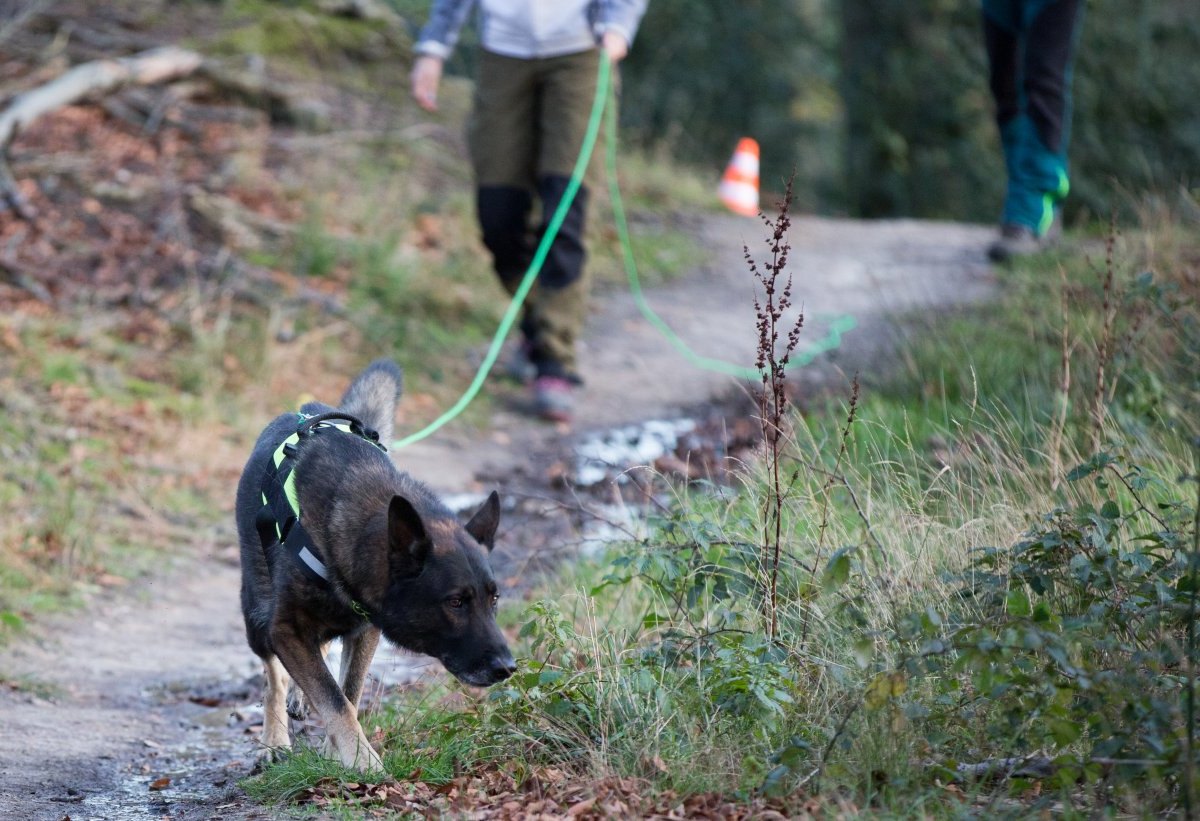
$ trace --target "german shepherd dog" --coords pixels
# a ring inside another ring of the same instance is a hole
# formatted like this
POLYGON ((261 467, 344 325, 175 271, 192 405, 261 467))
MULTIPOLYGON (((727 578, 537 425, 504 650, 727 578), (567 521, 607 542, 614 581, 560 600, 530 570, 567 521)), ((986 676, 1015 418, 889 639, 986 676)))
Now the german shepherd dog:
POLYGON ((325 753, 350 767, 382 771, 382 762, 363 732, 356 716, 364 680, 381 635, 398 646, 437 658, 459 681, 485 687, 511 676, 517 667, 494 618, 498 589, 488 562, 499 520, 499 498, 494 491, 464 527, 424 484, 397 469, 377 441, 390 442, 402 380, 400 368, 386 359, 370 364, 351 384, 336 409, 316 402, 274 419, 259 437, 238 484, 236 507, 242 570, 241 600, 249 646, 265 663, 263 744, 268 755, 289 746, 288 689, 293 681, 326 724, 325 753), (286 488, 296 518, 284 524, 271 515, 266 486, 276 479, 286 488), (335 637, 343 641, 339 686, 324 662, 324 652, 335 637), (288 482, 273 472, 285 457, 291 462, 288 482))

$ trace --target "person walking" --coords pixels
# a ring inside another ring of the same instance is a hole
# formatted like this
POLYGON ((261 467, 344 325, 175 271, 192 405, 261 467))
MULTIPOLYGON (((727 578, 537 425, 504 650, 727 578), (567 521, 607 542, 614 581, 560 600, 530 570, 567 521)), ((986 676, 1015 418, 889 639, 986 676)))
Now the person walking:
MULTIPOLYGON (((648 0, 433 0, 429 20, 419 35, 411 78, 412 94, 425 110, 436 111, 444 63, 455 46, 461 28, 476 5, 481 48, 468 140, 476 187, 477 215, 484 244, 491 254, 496 275, 510 295, 518 288, 545 228, 564 195, 584 137, 597 84, 598 48, 615 64, 627 55, 648 0), (535 199, 540 203, 540 225, 534 233, 530 222, 535 199)), ((590 187, 600 169, 597 151, 525 304, 520 327, 523 338, 519 355, 532 377, 534 409, 539 416, 553 421, 570 421, 575 391, 582 382, 576 366, 576 347, 585 316, 588 289, 584 237, 590 187)))
POLYGON ((1070 92, 1073 57, 1081 11, 1081 0, 982 0, 983 31, 989 66, 989 84, 994 101, 1006 167, 1007 185, 999 237, 988 249, 989 257, 998 262, 1042 250, 1058 229, 1059 205, 1068 194, 1067 149, 1071 112, 1070 92))

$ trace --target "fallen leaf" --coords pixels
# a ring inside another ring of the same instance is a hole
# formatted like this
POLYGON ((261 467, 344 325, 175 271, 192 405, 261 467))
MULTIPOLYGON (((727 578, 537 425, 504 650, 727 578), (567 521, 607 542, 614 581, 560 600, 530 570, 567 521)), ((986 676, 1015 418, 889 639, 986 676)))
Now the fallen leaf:
POLYGON ((171 783, 171 779, 168 777, 161 777, 149 783, 149 791, 160 791, 166 788, 171 783))
POLYGON ((568 809, 567 815, 570 817, 576 817, 589 811, 593 808, 597 801, 597 797, 593 797, 575 804, 568 809))
POLYGON ((549 466, 545 471, 544 477, 547 482, 551 484, 566 484, 569 480, 570 472, 569 468, 563 461, 556 461, 549 466))
POLYGON ((442 245, 443 240, 442 236, 443 232, 441 219, 435 214, 422 213, 417 215, 415 222, 416 231, 418 235, 416 244, 420 248, 427 250, 433 249, 442 245))

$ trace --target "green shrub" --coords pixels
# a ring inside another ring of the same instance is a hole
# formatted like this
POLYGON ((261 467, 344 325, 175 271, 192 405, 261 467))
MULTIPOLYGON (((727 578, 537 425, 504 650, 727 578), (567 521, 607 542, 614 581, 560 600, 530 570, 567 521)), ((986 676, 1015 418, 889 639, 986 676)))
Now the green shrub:
POLYGON ((1176 809, 1189 763, 1197 582, 1195 506, 1170 493, 1179 489, 1138 468, 1123 468, 1111 455, 1101 454, 1070 473, 1075 482, 1092 476, 1105 499, 1100 507, 1055 508, 1010 548, 978 548, 966 569, 955 576, 947 603, 904 615, 887 639, 906 650, 892 674, 928 685, 900 697, 934 729, 930 742, 945 742, 949 728, 959 727, 971 745, 952 745, 939 756, 942 776, 963 781, 980 769, 955 769, 960 756, 999 764, 996 771, 1019 770, 1034 759, 1068 803, 1080 800, 1079 784, 1098 786, 1097 800, 1121 799, 1134 811, 1176 809))

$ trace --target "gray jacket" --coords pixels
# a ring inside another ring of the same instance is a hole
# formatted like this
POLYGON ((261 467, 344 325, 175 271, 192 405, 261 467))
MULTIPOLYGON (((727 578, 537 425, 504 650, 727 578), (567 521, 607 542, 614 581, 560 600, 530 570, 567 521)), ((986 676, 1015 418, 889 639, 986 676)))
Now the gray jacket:
POLYGON ((595 47, 600 36, 607 31, 615 31, 631 45, 648 0, 434 0, 429 21, 419 35, 416 52, 446 59, 454 48, 461 28, 473 7, 479 5, 479 29, 482 48, 506 56, 522 58, 550 57, 581 52, 595 47))

